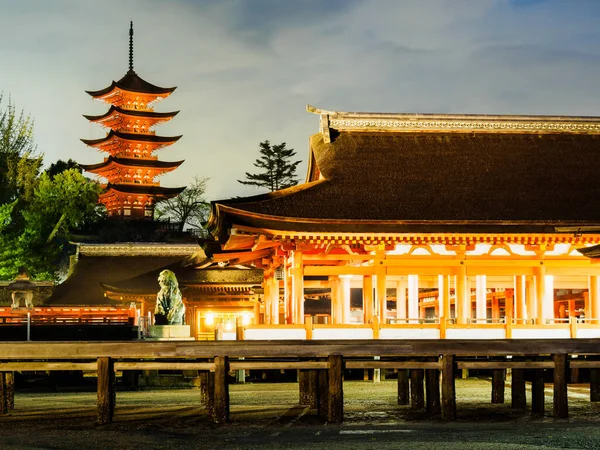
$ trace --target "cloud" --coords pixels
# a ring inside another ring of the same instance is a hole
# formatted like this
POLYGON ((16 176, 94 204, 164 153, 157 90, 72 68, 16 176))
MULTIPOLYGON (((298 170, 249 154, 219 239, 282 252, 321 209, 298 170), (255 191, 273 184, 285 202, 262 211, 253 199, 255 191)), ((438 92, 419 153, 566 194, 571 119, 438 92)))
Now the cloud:
MULTIPOLYGON (((600 10, 599 2, 573 2, 492 0, 318 1, 243 0, 213 1, 106 0, 101 3, 91 0, 0 0, 0 88, 36 119, 36 138, 47 162, 71 158, 84 163, 99 162, 103 155, 83 145, 78 139, 101 137, 105 132, 80 116, 105 112, 108 106, 92 100, 84 91, 103 88, 127 72, 129 19, 135 23, 135 67, 138 74, 154 84, 179 87, 171 97, 155 106, 158 111, 182 110, 174 120, 156 129, 160 135, 184 134, 180 142, 160 152, 161 160, 187 160, 180 168, 160 180, 166 186, 185 185, 196 174, 210 177, 208 196, 214 199, 257 192, 236 182, 257 158, 259 141, 285 142, 305 159, 309 136, 318 130, 318 118, 304 111, 305 104, 345 111, 495 113, 599 115, 597 82, 600 35, 597 26, 600 10)), ((299 170, 303 180, 305 163, 299 170)))

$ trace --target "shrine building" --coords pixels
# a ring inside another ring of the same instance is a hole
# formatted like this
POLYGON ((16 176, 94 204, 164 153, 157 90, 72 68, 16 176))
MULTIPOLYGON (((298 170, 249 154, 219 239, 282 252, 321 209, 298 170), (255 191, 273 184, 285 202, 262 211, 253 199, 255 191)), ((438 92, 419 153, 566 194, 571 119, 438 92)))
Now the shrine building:
POLYGON ((110 104, 110 108, 105 114, 96 116, 85 115, 86 119, 110 129, 105 137, 98 139, 81 139, 84 143, 108 154, 101 163, 80 166, 85 170, 107 179, 103 192, 98 200, 106 206, 109 217, 131 219, 152 219, 155 204, 158 200, 171 198, 182 192, 185 187, 175 188, 162 187, 156 178, 177 168, 183 161, 166 162, 159 160, 155 153, 179 140, 181 136, 157 136, 153 127, 170 120, 179 112, 155 112, 153 108, 154 103, 169 96, 176 88, 165 88, 156 86, 144 80, 133 69, 133 23, 131 22, 129 34, 130 38, 129 51, 129 70, 123 78, 98 91, 86 91, 94 98, 110 104))
MULTIPOLYGON (((320 110, 309 106, 307 110, 320 116, 319 132, 310 137, 307 181, 287 189, 261 195, 212 202, 209 228, 223 250, 212 257, 220 265, 248 264, 264 269, 264 301, 254 319, 255 326, 303 327, 308 321, 335 329, 369 328, 368 338, 507 338, 600 337, 600 264, 588 253, 600 243, 600 183, 596 180, 600 167, 600 117, 351 113, 320 110), (328 288, 330 305, 322 318, 305 315, 306 288, 328 288)), ((348 337, 347 332, 322 334, 323 338, 348 337)))

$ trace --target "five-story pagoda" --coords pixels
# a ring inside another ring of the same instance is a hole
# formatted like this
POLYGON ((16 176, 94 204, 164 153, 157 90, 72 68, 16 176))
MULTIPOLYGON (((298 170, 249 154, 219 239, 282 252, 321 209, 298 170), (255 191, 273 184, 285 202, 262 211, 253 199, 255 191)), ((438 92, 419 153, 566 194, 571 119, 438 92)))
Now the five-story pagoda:
POLYGON ((153 109, 153 103, 169 96, 176 88, 162 88, 147 82, 137 75, 133 68, 133 25, 131 21, 129 35, 129 71, 118 81, 113 81, 107 88, 97 91, 85 91, 94 98, 112 105, 107 113, 97 116, 83 115, 89 120, 107 127, 110 131, 104 138, 91 140, 81 139, 84 143, 108 154, 102 163, 80 166, 85 170, 98 175, 108 180, 99 201, 105 205, 109 216, 136 219, 152 219, 155 203, 160 200, 173 197, 182 192, 185 188, 173 188, 161 187, 157 177, 178 167, 184 161, 168 162, 160 161, 154 153, 159 150, 176 142, 182 136, 156 136, 154 129, 154 125, 171 120, 178 112, 157 113, 153 109))

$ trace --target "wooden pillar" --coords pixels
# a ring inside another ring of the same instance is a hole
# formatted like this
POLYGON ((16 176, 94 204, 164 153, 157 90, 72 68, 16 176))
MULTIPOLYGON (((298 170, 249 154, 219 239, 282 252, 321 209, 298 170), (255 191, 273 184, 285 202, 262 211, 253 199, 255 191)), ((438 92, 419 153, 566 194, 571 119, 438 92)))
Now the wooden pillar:
POLYGON ((365 324, 372 323, 373 319, 373 281, 371 275, 363 275, 363 304, 364 322, 365 324))
POLYGON ((566 354, 553 354, 554 366, 554 387, 553 410, 553 417, 556 419, 564 419, 568 418, 568 405, 567 382, 567 368, 568 366, 566 354))
POLYGON ((14 410, 14 398, 15 394, 14 377, 14 372, 5 372, 5 383, 6 403, 6 407, 8 411, 14 410))
POLYGON ((407 299, 406 295, 407 283, 404 279, 396 283, 396 319, 407 319, 407 299))
POLYGON ((263 287, 264 309, 264 324, 271 324, 272 304, 271 287, 272 285, 270 281, 272 276, 272 269, 265 269, 264 272, 263 287))
POLYGON ((101 425, 111 423, 114 414, 115 392, 115 384, 114 361, 108 357, 101 357, 97 359, 97 423, 101 425))
POLYGON ((467 283, 466 268, 464 265, 460 265, 457 269, 456 280, 456 286, 455 307, 457 310, 457 322, 460 324, 467 324, 471 316, 471 299, 470 290, 467 283))
POLYGON ((595 324, 599 324, 600 314, 600 277, 596 275, 589 276, 589 296, 588 294, 589 302, 588 300, 590 313, 589 317, 592 319, 591 323, 595 324))
POLYGON ((534 267, 535 286, 536 294, 536 302, 537 306, 536 317, 536 324, 545 324, 544 308, 544 304, 546 283, 545 284, 546 269, 544 265, 539 265, 541 266, 534 267))
POLYGON ((454 367, 454 356, 446 354, 442 356, 442 400, 441 404, 442 408, 442 418, 445 420, 456 420, 456 405, 455 390, 454 367))
POLYGON ((215 395, 214 397, 215 389, 215 372, 213 371, 211 372, 207 372, 207 394, 206 405, 209 418, 214 421, 214 408, 215 404, 214 401, 215 395))
POLYGON ((532 414, 537 415, 543 416, 545 409, 544 384, 544 373, 543 369, 534 369, 532 372, 533 375, 531 387, 532 393, 532 414))
POLYGON ((199 381, 200 397, 200 401, 201 405, 208 406, 209 402, 209 396, 208 381, 209 371, 198 371, 199 381))
POLYGON ((432 416, 440 414, 441 410, 440 397, 439 370, 437 369, 425 369, 426 383, 426 410, 428 415, 432 416))
POLYGON ((487 298, 486 275, 476 275, 476 319, 487 319, 487 298))
POLYGON ((505 397, 505 385, 504 381, 505 375, 505 369, 492 369, 492 397, 491 402, 494 404, 500 404, 504 403, 505 397))
POLYGON ((217 356, 213 359, 215 364, 214 381, 213 414, 212 415, 213 421, 218 424, 228 423, 229 419, 229 387, 228 378, 229 366, 228 357, 224 356, 217 356))
POLYGON ((511 407, 515 409, 526 409, 526 387, 524 373, 524 369, 512 369, 511 376, 511 407))
POLYGON ((343 311, 341 295, 340 282, 340 278, 337 276, 329 276, 329 284, 331 292, 331 314, 332 324, 343 324, 342 310, 343 311))
POLYGON ((293 266, 292 272, 292 281, 293 301, 296 314, 295 323, 300 324, 304 324, 304 268, 302 250, 296 249, 293 254, 292 262, 293 266))
POLYGON ((328 359, 329 363, 328 378, 328 388, 329 392, 328 399, 328 411, 327 420, 331 423, 341 423, 343 420, 343 359, 341 355, 330 355, 328 359))
MULTIPOLYGON (((377 290, 376 288, 379 322, 381 325, 385 325, 387 322, 387 303, 386 280, 386 271, 385 266, 377 266, 377 290)), ((380 260, 379 261, 375 260, 376 264, 381 264, 384 262, 380 260)))
POLYGON ((524 319, 528 316, 526 315, 525 296, 525 276, 521 275, 516 275, 514 282, 514 290, 515 310, 514 317, 518 319, 524 319))
POLYGON ((535 279, 531 276, 527 276, 525 283, 527 315, 530 322, 535 320, 537 316, 537 310, 536 301, 537 303, 535 288, 535 279))
MULTIPOLYGON (((408 275, 408 318, 412 319, 416 319, 420 317, 419 308, 419 279, 418 275, 411 274, 413 275, 408 275)), ((409 321, 413 323, 417 321, 415 321, 409 321)))
POLYGON ((411 408, 416 410, 420 410, 424 409, 425 405, 424 390, 424 369, 410 369, 410 384, 411 404, 411 408))
POLYGON ((0 372, 0 414, 6 414, 8 411, 8 407, 6 387, 6 372, 0 372))
POLYGON ((342 304, 342 323, 347 324, 351 323, 351 290, 350 279, 347 277, 341 277, 340 280, 341 285, 340 289, 342 304))
POLYGON ((398 390, 397 394, 398 400, 398 405, 409 405, 409 381, 408 370, 404 369, 398 369, 398 390))
POLYGON ((600 401, 600 369, 596 369, 592 368, 590 371, 590 402, 596 402, 600 401))
POLYGON ((329 412, 328 410, 329 406, 329 380, 328 382, 329 370, 318 370, 317 373, 318 399, 318 414, 322 419, 328 420, 329 412))
POLYGON ((280 292, 279 286, 279 282, 276 277, 274 271, 273 271, 269 281, 270 281, 271 310, 270 314, 271 320, 270 324, 279 324, 279 297, 280 299, 279 290, 280 292))
POLYGON ((450 318, 450 290, 449 275, 438 275, 438 318, 450 318))
POLYGON ((253 310, 254 318, 253 322, 256 326, 257 325, 261 323, 260 316, 260 303, 257 298, 256 300, 255 298, 253 307, 254 306, 253 310))

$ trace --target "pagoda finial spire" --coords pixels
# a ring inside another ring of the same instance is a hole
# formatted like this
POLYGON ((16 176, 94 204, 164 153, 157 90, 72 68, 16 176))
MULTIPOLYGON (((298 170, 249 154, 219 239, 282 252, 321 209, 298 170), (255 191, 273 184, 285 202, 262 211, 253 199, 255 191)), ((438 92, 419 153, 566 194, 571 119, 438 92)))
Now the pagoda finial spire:
POLYGON ((133 72, 133 21, 130 21, 129 40, 129 70, 133 72))

